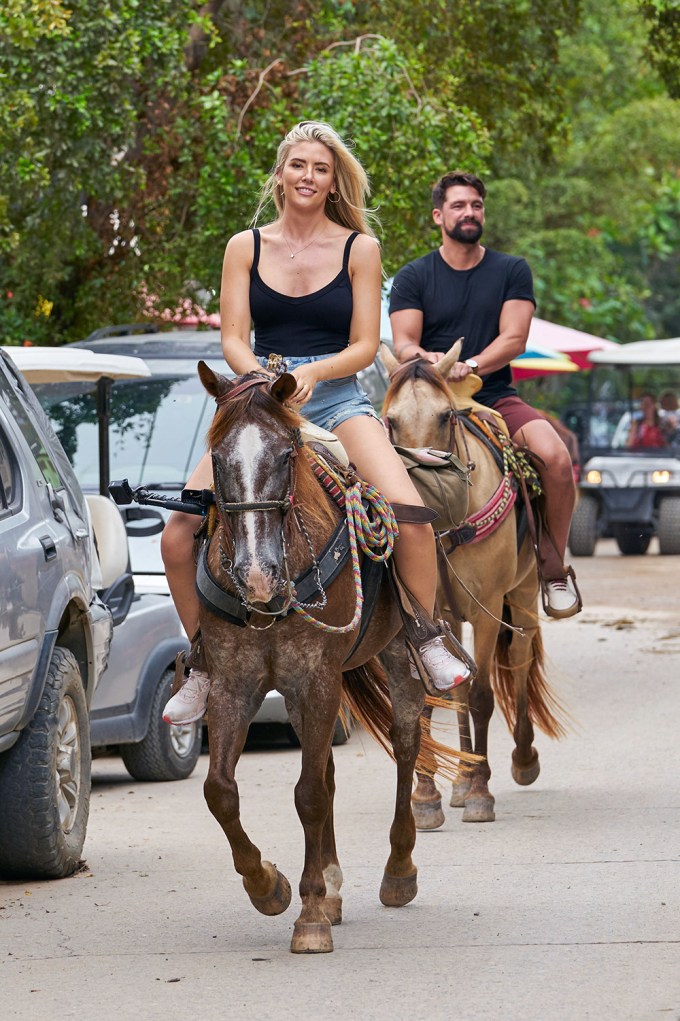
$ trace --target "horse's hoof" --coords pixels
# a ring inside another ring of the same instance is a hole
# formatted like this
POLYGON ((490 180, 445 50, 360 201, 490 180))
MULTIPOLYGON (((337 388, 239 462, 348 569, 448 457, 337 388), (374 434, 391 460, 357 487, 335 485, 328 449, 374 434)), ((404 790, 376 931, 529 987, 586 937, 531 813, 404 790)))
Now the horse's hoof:
POLYGON ((533 748, 531 761, 526 765, 520 765, 515 762, 513 753, 513 759, 511 769, 512 776, 517 785, 528 786, 535 782, 540 773, 540 762, 538 754, 533 748))
POLYGON ((291 943, 291 952, 300 954, 307 953, 328 953, 334 950, 330 922, 307 923, 296 920, 291 943))
POLYGON ((445 821, 445 817, 442 809, 441 796, 431 801, 422 801, 412 800, 411 806, 416 829, 420 831, 433 830, 442 826, 445 821))
POLYGON ((338 895, 328 896, 322 902, 322 909, 328 920, 332 926, 341 924, 342 920, 342 897, 338 895))
POLYGON ((492 795, 474 795, 466 799, 462 819, 463 822, 480 823, 495 821, 495 815, 494 808, 495 800, 492 795))
POLYGON ((389 907, 401 907, 412 901, 416 896, 418 891, 417 882, 417 871, 411 875, 404 877, 397 877, 384 873, 380 891, 380 900, 383 905, 389 907))
POLYGON ((290 904, 292 896, 290 884, 287 879, 275 866, 268 862, 262 862, 263 866, 266 870, 275 872, 272 891, 268 894, 260 896, 253 896, 248 891, 244 881, 244 886, 253 905, 260 913, 271 916, 283 913, 290 904))
POLYGON ((452 783, 452 789, 450 801, 450 807, 457 808, 465 808, 465 800, 469 793, 471 786, 471 782, 460 781, 452 783))

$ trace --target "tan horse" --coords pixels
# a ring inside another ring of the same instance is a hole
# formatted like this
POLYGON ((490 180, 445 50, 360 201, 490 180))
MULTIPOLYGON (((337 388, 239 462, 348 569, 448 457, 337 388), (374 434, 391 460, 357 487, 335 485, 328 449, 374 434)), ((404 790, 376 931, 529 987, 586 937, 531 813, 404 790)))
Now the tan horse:
MULTIPOLYGON (((235 770, 251 721, 269 690, 281 691, 302 749, 301 774, 293 795, 305 835, 305 861, 299 888, 303 907, 294 927, 291 950, 300 954, 332 951, 331 925, 342 921, 341 875, 333 826, 334 769, 331 742, 343 696, 350 709, 393 754, 397 765, 397 792, 389 852, 379 896, 387 907, 400 907, 415 898, 417 869, 411 857, 416 837, 409 796, 421 742, 420 719, 424 702, 423 685, 412 677, 401 633, 402 622, 389 585, 382 585, 362 642, 355 647, 357 631, 346 628, 355 611, 358 572, 346 557, 348 541, 338 504, 319 486, 308 451, 301 442, 301 417, 285 404, 297 385, 287 373, 272 382, 256 372, 233 382, 199 362, 200 379, 219 405, 207 439, 213 458, 217 526, 198 566, 202 643, 212 681, 208 706, 210 764, 205 786, 205 799, 230 843, 235 867, 255 908, 266 915, 282 913, 292 900, 289 882, 249 839, 241 824, 235 770), (298 610, 303 609, 336 631, 317 630, 298 610), (374 658, 379 654, 390 681, 374 658), (323 581, 326 563, 333 573, 323 581)), ((434 745, 425 737, 422 754, 455 772, 457 754, 434 745)))
MULTIPOLYGON (((540 772, 539 756, 533 745, 535 725, 552 738, 563 737, 565 713, 547 683, 544 672, 542 639, 537 609, 539 586, 535 559, 528 536, 518 549, 515 513, 510 513, 481 541, 460 546, 448 555, 448 566, 441 568, 438 601, 444 616, 460 637, 461 622, 456 610, 472 625, 477 673, 468 690, 468 710, 458 712, 461 750, 474 752, 483 758, 466 775, 453 783, 451 807, 464 807, 463 822, 494 821, 494 798, 488 787, 491 772, 488 760, 488 728, 496 699, 516 740, 512 758, 512 776, 519 785, 534 783, 540 772), (456 606, 448 605, 441 572, 446 569, 456 606), (499 626, 502 619, 520 632, 499 626), (474 728, 474 743, 470 734, 470 715, 474 728)), ((474 403, 470 397, 482 383, 474 374, 458 385, 447 383, 447 376, 460 354, 459 342, 436 365, 420 359, 402 367, 384 345, 381 352, 384 367, 394 376, 382 407, 394 442, 402 446, 453 449, 464 463, 472 462, 469 517, 485 506, 500 485, 502 475, 490 447, 472 434, 453 427, 458 412, 474 403)), ((418 829, 435 828, 444 821, 439 793, 431 777, 419 774, 412 801, 418 829)))

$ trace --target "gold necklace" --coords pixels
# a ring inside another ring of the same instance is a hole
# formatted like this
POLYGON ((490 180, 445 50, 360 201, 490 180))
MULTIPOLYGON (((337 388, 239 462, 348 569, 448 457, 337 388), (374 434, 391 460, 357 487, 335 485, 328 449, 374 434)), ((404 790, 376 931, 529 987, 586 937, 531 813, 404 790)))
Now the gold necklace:
POLYGON ((305 250, 315 241, 319 239, 325 235, 325 231, 320 234, 313 236, 311 240, 305 245, 301 248, 296 251, 293 250, 286 236, 282 230, 282 236, 289 250, 291 259, 293 259, 299 254, 305 250))

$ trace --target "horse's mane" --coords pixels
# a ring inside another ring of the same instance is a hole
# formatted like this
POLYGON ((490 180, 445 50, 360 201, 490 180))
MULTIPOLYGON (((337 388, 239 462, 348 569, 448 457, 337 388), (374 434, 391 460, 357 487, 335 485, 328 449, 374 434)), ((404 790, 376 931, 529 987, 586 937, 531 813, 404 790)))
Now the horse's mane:
MULTIPOLYGON (((223 403, 219 404, 206 437, 208 449, 214 450, 234 427, 245 420, 255 421, 269 429, 273 421, 293 436, 298 435, 303 420, 300 414, 271 395, 266 386, 253 386, 232 398, 227 395, 223 403)), ((306 456, 299 456, 296 463, 295 476, 296 483, 295 494, 295 503, 304 506, 306 519, 323 525, 336 522, 336 515, 330 498, 320 498, 323 491, 306 456)), ((253 373, 240 377, 240 383, 253 377, 253 373)))
POLYGON ((450 390, 446 382, 436 370, 431 363, 421 358, 417 358, 401 364, 390 376, 390 383, 383 402, 383 411, 387 411, 390 404, 406 383, 422 379, 441 391, 449 399, 451 395, 450 390))

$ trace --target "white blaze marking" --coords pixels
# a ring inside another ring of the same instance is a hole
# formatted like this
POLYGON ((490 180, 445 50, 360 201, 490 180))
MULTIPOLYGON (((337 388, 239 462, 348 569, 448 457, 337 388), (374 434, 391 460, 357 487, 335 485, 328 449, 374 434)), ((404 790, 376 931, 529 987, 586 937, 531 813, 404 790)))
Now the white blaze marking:
MULTIPOLYGON (((260 496, 255 491, 255 480, 259 463, 266 453, 265 434, 258 425, 249 424, 242 429, 235 450, 235 459, 240 470, 243 488, 243 502, 256 502, 260 496)), ((255 531, 256 523, 256 511, 248 511, 244 515, 250 563, 255 565, 257 545, 255 531)))

